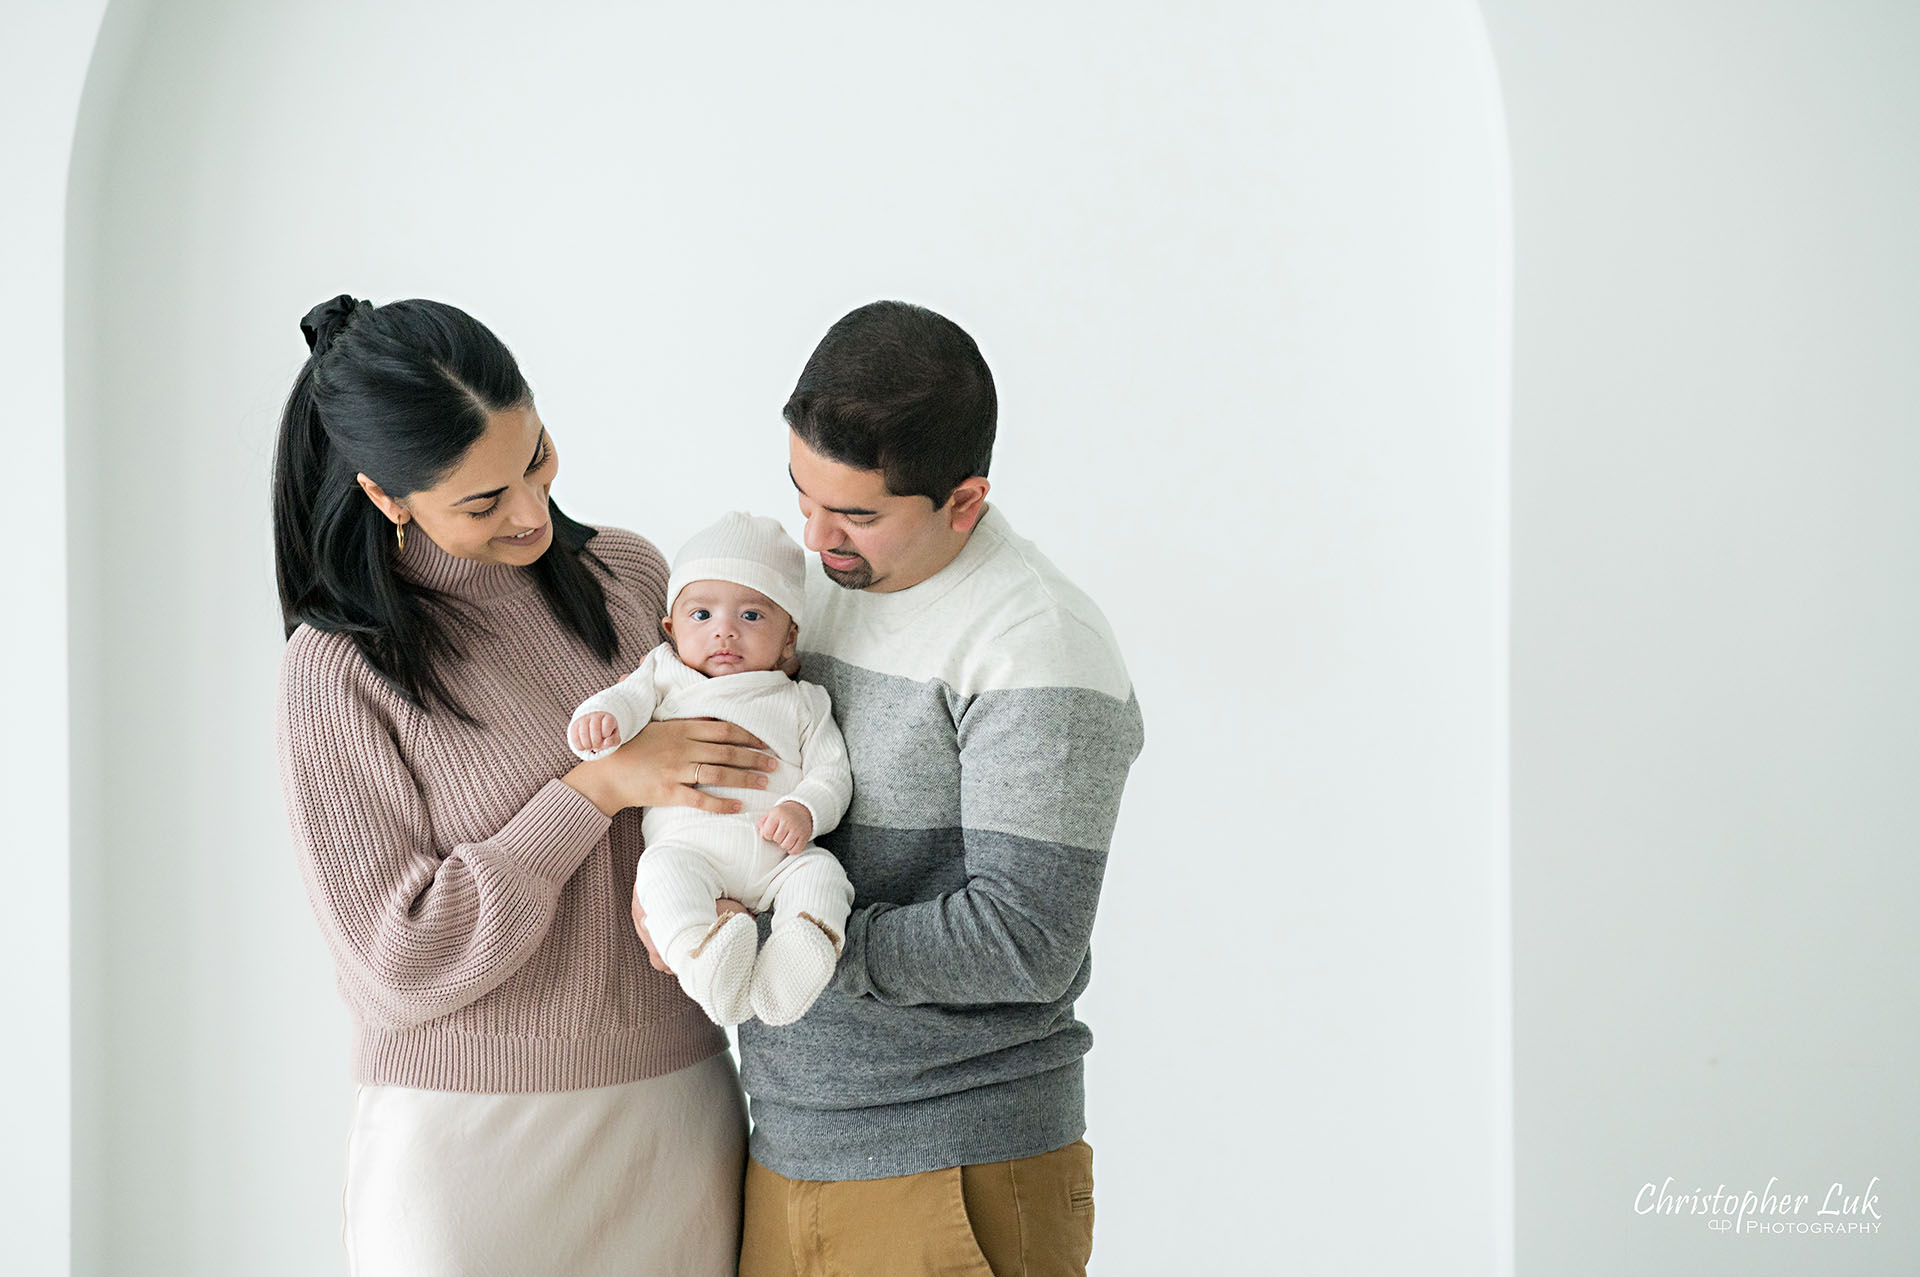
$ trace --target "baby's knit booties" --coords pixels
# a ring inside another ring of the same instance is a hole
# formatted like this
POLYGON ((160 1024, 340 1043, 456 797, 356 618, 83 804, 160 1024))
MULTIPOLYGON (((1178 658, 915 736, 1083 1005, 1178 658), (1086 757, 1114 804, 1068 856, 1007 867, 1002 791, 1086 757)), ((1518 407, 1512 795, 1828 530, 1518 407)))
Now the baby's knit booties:
POLYGON ((669 965, 676 973, 683 989, 718 1026, 737 1025, 754 1014, 750 991, 758 936, 757 925, 752 914, 735 912, 709 932, 703 941, 685 945, 684 952, 668 955, 669 965))
POLYGON ((760 952, 752 971, 750 993, 752 1012, 767 1025, 786 1025, 799 1019, 813 1003, 832 978, 839 952, 822 928, 806 917, 796 916, 778 921, 760 952))

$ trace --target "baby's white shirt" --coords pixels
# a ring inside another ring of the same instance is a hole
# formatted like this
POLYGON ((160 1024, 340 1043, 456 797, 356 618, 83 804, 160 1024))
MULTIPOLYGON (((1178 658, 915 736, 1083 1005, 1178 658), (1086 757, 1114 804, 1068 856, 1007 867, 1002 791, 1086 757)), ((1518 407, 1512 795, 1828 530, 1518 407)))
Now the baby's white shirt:
MULTIPOLYGON (((587 699, 574 711, 573 720, 598 711, 615 716, 622 744, 632 740, 649 720, 710 717, 735 723, 761 739, 781 763, 765 789, 701 786, 706 792, 742 800, 744 810, 733 819, 756 817, 783 800, 800 803, 812 814, 814 839, 836 827, 845 814, 852 792, 852 773, 844 740, 832 716, 829 694, 818 685, 790 678, 780 671, 750 671, 710 678, 683 664, 670 642, 651 650, 636 670, 619 683, 587 699)), ((649 842, 659 842, 675 829, 713 818, 714 814, 687 807, 656 807, 643 813, 643 831, 649 842)), ((605 756, 614 750, 574 751, 585 761, 605 756)))

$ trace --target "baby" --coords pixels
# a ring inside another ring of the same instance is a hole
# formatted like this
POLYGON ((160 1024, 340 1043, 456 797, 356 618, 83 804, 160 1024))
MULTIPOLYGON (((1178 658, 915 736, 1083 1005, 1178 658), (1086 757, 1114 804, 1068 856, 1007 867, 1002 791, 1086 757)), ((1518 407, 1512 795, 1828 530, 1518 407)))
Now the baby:
POLYGON ((582 759, 601 758, 635 736, 650 719, 709 717, 728 720, 756 734, 780 761, 765 790, 705 787, 709 792, 743 801, 742 812, 722 815, 685 807, 648 807, 641 818, 645 841, 634 889, 654 942, 690 997, 719 1025, 738 1024, 753 1015, 772 1025, 792 1023, 812 1004, 834 973, 854 892, 838 860, 811 840, 836 826, 851 799, 852 779, 847 751, 823 688, 790 678, 780 667, 794 655, 805 587, 805 555, 774 519, 735 512, 689 539, 674 561, 667 591, 669 615, 661 622, 670 639, 650 652, 633 675, 582 703, 569 723, 568 743, 582 759), (715 901, 723 896, 739 899, 758 911, 773 907, 775 923, 763 948, 753 915, 737 913, 720 920, 715 901))

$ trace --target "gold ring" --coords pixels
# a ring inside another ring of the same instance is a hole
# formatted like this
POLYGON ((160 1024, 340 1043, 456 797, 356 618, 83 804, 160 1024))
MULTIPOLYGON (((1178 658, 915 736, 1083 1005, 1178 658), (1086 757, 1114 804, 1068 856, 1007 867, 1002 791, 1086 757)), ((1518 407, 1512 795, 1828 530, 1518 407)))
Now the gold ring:
POLYGON ((693 785, 698 788, 700 782, 700 777, 703 764, 697 762, 694 776, 693 785))

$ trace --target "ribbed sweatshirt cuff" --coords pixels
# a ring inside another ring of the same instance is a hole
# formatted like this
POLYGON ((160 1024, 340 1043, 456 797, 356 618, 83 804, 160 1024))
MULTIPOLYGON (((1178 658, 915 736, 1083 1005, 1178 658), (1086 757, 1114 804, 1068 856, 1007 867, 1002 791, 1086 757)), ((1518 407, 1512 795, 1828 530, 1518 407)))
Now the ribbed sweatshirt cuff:
POLYGON ((513 860, 541 878, 560 884, 570 877, 593 846, 605 836, 612 820, 576 789, 557 778, 547 783, 521 810, 504 825, 493 839, 513 860))

